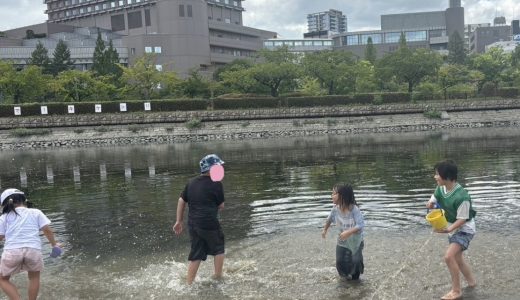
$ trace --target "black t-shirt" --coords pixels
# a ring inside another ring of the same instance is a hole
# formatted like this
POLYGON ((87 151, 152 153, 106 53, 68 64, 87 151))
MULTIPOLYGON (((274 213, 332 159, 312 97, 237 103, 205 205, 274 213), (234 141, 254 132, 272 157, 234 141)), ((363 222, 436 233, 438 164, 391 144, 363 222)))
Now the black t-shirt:
POLYGON ((187 184, 180 196, 184 201, 188 203, 189 208, 188 219, 188 225, 191 226, 209 230, 219 229, 220 225, 218 219, 218 206, 225 201, 224 196, 223 187, 221 182, 213 182, 209 176, 201 175, 190 180, 187 184))

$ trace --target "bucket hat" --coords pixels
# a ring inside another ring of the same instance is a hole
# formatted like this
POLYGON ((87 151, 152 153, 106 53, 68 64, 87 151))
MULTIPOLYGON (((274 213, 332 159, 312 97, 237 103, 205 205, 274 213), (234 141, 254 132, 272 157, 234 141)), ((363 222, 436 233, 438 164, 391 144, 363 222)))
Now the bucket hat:
POLYGON ((210 154, 208 155, 207 155, 200 160, 200 171, 201 173, 205 173, 208 172, 212 165, 222 165, 225 163, 215 154, 210 154))

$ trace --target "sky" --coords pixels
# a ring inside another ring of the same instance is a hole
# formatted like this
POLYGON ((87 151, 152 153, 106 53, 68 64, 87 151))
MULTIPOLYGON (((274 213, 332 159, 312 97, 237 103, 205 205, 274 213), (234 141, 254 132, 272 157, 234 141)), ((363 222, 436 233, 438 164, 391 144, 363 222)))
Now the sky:
MULTIPOLYGON (((243 20, 245 26, 277 32, 281 38, 302 38, 307 29, 306 18, 307 14, 335 9, 343 12, 347 17, 347 26, 349 31, 380 29, 380 15, 412 12, 431 11, 443 11, 449 6, 449 0, 323 0, 319 1, 313 0, 246 0, 241 3, 245 9, 243 20)), ((44 13, 46 7, 43 0, 0 0, 0 31, 34 24, 44 22, 47 17, 44 13)), ((506 22, 510 25, 511 19, 520 19, 520 1, 514 0, 463 0, 462 5, 465 9, 465 24, 484 23, 492 23, 495 16, 506 16, 506 22)))

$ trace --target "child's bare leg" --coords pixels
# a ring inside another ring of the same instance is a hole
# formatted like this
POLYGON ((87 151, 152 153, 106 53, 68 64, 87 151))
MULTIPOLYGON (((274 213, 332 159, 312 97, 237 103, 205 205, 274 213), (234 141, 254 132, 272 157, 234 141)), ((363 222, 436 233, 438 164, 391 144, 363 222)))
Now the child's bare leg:
POLYGON ((201 260, 193 260, 195 261, 190 261, 188 266, 187 283, 189 285, 191 285, 193 282, 196 276, 201 260))
POLYGON ((460 245, 455 243, 451 243, 448 248, 445 254, 444 259, 448 267, 451 276, 452 284, 452 290, 440 299, 456 299, 461 296, 460 273, 459 275, 460 270, 456 258, 456 256, 462 252, 462 249, 460 245))
POLYGON ((36 272, 28 272, 29 285, 28 286, 28 294, 29 300, 36 300, 39 292, 40 282, 40 272, 38 271, 36 272))
POLYGON ((224 260, 225 256, 224 254, 219 254, 214 256, 214 276, 212 276, 216 279, 222 278, 224 260))
POLYGON ((17 300, 21 299, 21 297, 15 285, 10 282, 10 276, 0 276, 0 287, 9 298, 11 300, 17 300))
POLYGON ((476 285, 476 281, 473 275, 469 266, 465 261, 463 257, 463 253, 461 251, 460 253, 456 255, 456 260, 460 270, 464 276, 467 282, 469 287, 475 287, 476 285))

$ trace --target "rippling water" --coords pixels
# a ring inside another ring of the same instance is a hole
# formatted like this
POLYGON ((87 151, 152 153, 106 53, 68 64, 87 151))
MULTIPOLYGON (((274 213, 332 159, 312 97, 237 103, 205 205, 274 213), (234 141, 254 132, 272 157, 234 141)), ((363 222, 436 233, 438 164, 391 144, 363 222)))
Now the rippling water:
MULTIPOLYGON (((48 269, 43 276, 42 299, 170 299, 175 298, 298 299, 395 299, 387 290, 422 289, 430 297, 446 291, 448 279, 433 284, 426 281, 440 281, 434 274, 448 275, 442 263, 443 240, 431 235, 425 220, 425 203, 435 188, 432 165, 445 158, 455 159, 459 166, 459 180, 470 192, 477 210, 477 225, 480 236, 486 236, 498 250, 477 239, 474 256, 485 262, 485 253, 502 252, 501 259, 508 259, 498 277, 503 276, 501 283, 487 289, 501 291, 502 300, 519 293, 515 279, 508 278, 520 265, 516 256, 520 226, 520 134, 517 129, 466 130, 448 132, 318 137, 150 146, 0 152, 0 163, 3 167, 0 182, 1 188, 18 187, 27 192, 30 199, 51 218, 58 238, 66 243, 66 254, 60 259, 46 261, 48 269), (226 209, 221 216, 227 242, 226 282, 210 281, 211 263, 203 264, 197 285, 188 289, 183 285, 189 242, 187 235, 175 239, 171 232, 178 196, 187 180, 196 174, 199 157, 212 152, 218 153, 226 162, 225 192, 226 209), (359 285, 345 285, 336 279, 334 265, 334 238, 324 241, 319 238, 320 228, 331 207, 331 188, 335 182, 352 182, 367 224, 366 248, 367 272, 359 285), (420 286, 414 286, 411 278, 396 283, 383 279, 390 274, 397 279, 411 269, 411 276, 426 276, 412 273, 421 269, 421 263, 433 269, 420 286)), ((486 291, 479 291, 469 299, 487 299, 486 291)), ((483 269, 488 274, 493 271, 494 263, 490 261, 483 269)), ((415 299, 423 294, 412 293, 398 298, 415 299)), ((481 270, 476 278, 487 276, 481 270)), ((19 276, 18 280, 22 286, 25 278, 19 276)))

